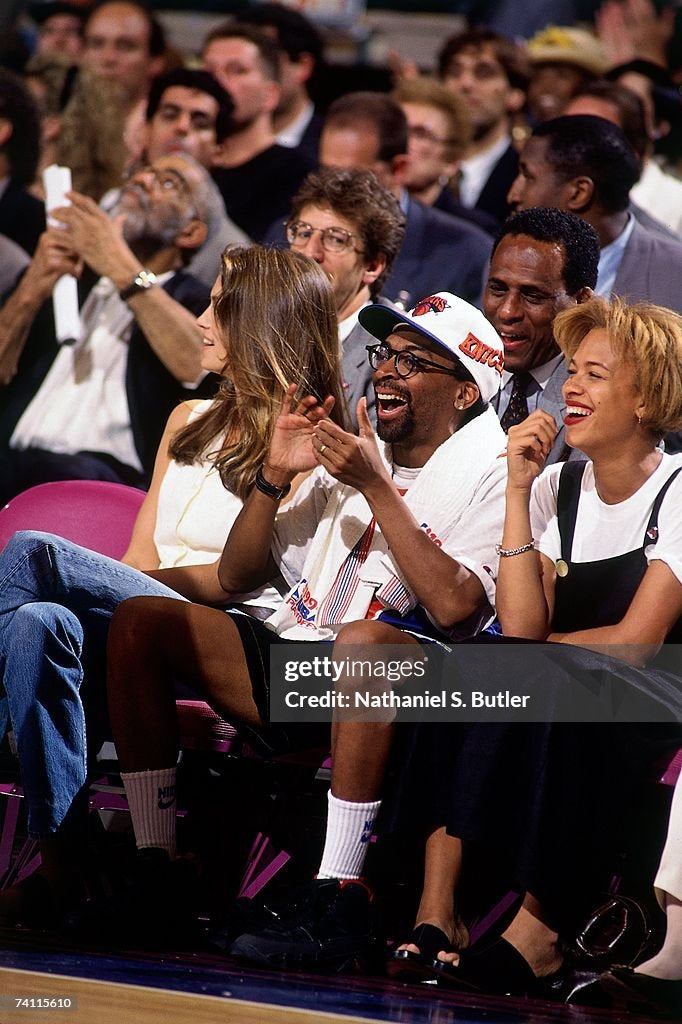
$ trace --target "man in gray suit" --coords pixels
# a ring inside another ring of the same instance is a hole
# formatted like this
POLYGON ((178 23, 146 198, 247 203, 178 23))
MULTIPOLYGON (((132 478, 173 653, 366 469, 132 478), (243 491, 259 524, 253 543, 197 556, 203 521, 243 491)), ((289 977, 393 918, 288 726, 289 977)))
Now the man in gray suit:
POLYGON ((554 206, 578 215, 595 228, 601 248, 596 293, 605 296, 617 294, 629 302, 648 301, 682 312, 682 242, 656 234, 636 221, 629 211, 629 193, 639 176, 638 159, 619 126, 602 118, 589 115, 570 115, 553 119, 537 126, 526 143, 520 158, 518 175, 509 192, 509 201, 517 211, 539 206, 554 206))
POLYGON ((501 391, 494 401, 504 430, 521 421, 539 407, 555 416, 558 432, 548 463, 585 456, 565 444, 563 418, 565 407, 561 388, 567 376, 567 367, 554 338, 553 325, 557 313, 591 297, 597 278, 599 243, 595 230, 581 218, 555 208, 534 208, 514 215, 507 220, 495 243, 484 294, 484 312, 499 334, 504 345, 505 361, 501 391))
POLYGON ((370 171, 325 168, 309 174, 294 198, 286 228, 289 247, 315 259, 330 279, 336 298, 340 342, 342 346, 345 395, 353 423, 358 399, 365 395, 370 419, 375 420, 375 395, 371 383, 373 370, 369 363, 366 346, 376 344, 376 339, 359 324, 358 315, 361 309, 373 302, 389 302, 380 297, 381 288, 401 247, 405 230, 405 218, 396 199, 370 171))

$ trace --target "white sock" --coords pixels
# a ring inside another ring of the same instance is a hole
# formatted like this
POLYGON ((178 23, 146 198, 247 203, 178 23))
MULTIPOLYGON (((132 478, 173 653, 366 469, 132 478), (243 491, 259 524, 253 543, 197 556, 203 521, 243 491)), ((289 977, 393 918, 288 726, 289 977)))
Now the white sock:
POLYGON ((158 770, 122 773, 121 776, 129 806, 137 848, 156 847, 166 850, 172 859, 175 855, 176 839, 176 767, 158 770))
POLYGON ((360 803, 341 800, 335 797, 330 790, 328 796, 328 814, 325 845, 317 878, 357 879, 361 877, 367 851, 381 801, 366 802, 360 803))

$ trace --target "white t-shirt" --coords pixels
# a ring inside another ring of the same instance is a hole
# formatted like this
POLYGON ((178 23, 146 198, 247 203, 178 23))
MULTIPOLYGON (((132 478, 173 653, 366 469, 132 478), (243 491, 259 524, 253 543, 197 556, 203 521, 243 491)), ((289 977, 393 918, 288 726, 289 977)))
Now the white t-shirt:
MULTIPOLYGON (((682 453, 674 455, 663 454, 659 466, 637 492, 627 499, 616 504, 606 504, 599 498, 595 486, 592 462, 587 463, 582 479, 571 557, 574 562, 597 561, 621 555, 641 547, 656 496, 672 472, 682 465, 682 453)), ((533 488, 530 505, 532 532, 538 549, 555 563, 562 556, 556 509, 561 463, 547 468, 536 481, 533 488)), ((673 482, 665 496, 658 517, 658 538, 656 543, 645 548, 646 561, 662 560, 682 584, 682 472, 673 482)))
MULTIPOLYGON (((332 493, 339 483, 319 466, 303 483, 290 503, 278 513, 272 544, 273 555, 291 589, 279 611, 267 622, 282 638, 328 639, 318 631, 336 633, 341 622, 364 618, 383 579, 373 581, 364 566, 357 566, 344 577, 345 596, 355 592, 354 585, 359 579, 358 590, 365 602, 359 596, 350 617, 347 609, 340 618, 325 618, 331 593, 338 594, 335 581, 332 588, 321 584, 329 565, 341 567, 354 545, 359 522, 368 523, 371 517, 369 510, 361 521, 344 508, 334 517, 328 510, 332 493), (325 530, 318 545, 317 529, 325 530), (312 554, 314 546, 318 547, 317 555, 312 554), (310 633, 303 638, 302 629, 310 633), (347 538, 353 534, 352 544, 347 538)), ((451 635, 454 639, 465 639, 487 626, 493 617, 497 557, 494 546, 501 533, 504 510, 504 491, 506 479, 506 463, 502 459, 481 473, 474 498, 453 523, 451 535, 442 545, 443 550, 480 580, 489 603, 484 610, 453 628, 451 635)), ((395 483, 401 487, 412 486, 408 471, 402 470, 395 483)), ((381 531, 377 524, 373 533, 372 546, 381 544, 381 531)))
MULTIPOLYGON (((134 442, 126 385, 129 344, 134 325, 134 315, 109 279, 102 277, 92 289, 81 310, 81 339, 73 346, 62 345, 38 390, 22 414, 10 439, 10 448, 24 449, 33 447, 64 454, 91 451, 109 454, 123 464, 142 472, 143 468, 134 442)), ((158 284, 163 285, 173 277, 174 271, 158 275, 158 284)))

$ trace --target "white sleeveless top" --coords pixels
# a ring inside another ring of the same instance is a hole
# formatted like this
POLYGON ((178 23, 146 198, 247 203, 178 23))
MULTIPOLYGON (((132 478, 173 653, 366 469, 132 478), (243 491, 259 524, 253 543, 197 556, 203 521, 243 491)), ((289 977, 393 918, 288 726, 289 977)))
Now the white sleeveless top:
MULTIPOLYGON (((242 500, 225 488, 212 460, 205 458, 198 462, 187 465, 171 460, 160 486, 155 529, 153 538, 158 552, 161 568, 214 562, 221 554, 228 534, 242 506, 242 500)), ((249 595, 235 597, 235 602, 275 610, 281 602, 281 595, 274 586, 268 586, 249 595)), ((211 400, 199 402, 189 415, 189 423, 210 409, 211 400)))

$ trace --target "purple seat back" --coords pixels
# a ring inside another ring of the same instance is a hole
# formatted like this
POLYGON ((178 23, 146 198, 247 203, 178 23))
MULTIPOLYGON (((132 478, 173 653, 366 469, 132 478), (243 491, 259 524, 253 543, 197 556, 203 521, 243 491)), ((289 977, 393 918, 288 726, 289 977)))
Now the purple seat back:
POLYGON ((83 480, 70 480, 45 483, 30 488, 16 496, 0 510, 0 551, 17 530, 34 530, 52 533, 118 560, 127 549, 135 519, 145 496, 144 492, 136 488, 112 482, 83 480))

